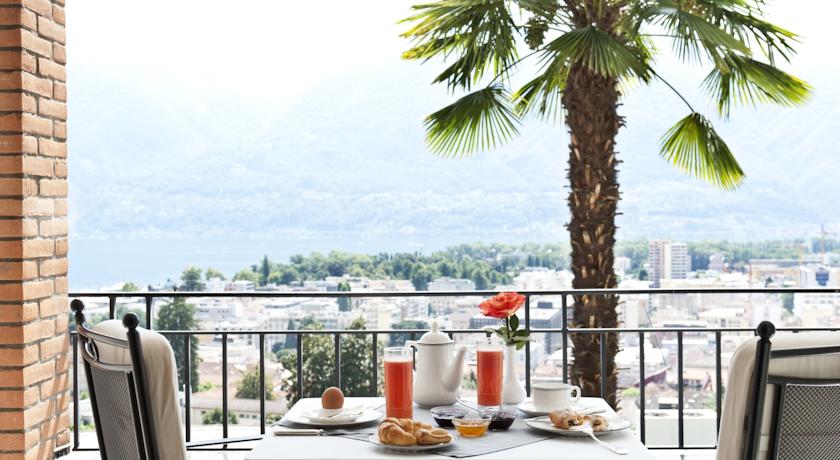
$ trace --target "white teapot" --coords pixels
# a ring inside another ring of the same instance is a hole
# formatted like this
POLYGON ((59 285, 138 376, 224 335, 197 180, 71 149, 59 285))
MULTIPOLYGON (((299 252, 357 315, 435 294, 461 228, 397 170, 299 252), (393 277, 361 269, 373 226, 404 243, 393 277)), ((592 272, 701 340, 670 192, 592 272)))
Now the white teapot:
POLYGON ((457 399, 463 375, 466 347, 460 346, 455 350, 454 342, 448 335, 440 330, 437 318, 432 323, 431 330, 423 335, 419 341, 407 341, 405 345, 417 349, 416 366, 416 372, 413 391, 414 401, 419 407, 430 407, 454 404, 457 399))

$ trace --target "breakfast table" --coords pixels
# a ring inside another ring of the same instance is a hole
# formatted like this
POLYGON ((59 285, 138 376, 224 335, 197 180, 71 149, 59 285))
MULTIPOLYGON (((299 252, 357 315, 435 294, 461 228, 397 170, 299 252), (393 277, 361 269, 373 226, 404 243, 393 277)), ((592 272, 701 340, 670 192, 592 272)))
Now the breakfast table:
MULTIPOLYGON (((426 452, 408 453, 391 450, 368 441, 368 437, 377 432, 377 422, 360 426, 344 427, 334 430, 324 430, 320 436, 304 435, 297 435, 295 430, 307 427, 289 422, 295 416, 321 407, 321 398, 305 398, 297 402, 277 425, 270 428, 265 436, 252 451, 245 456, 246 460, 338 460, 403 459, 407 457, 416 460, 432 459, 439 460, 443 457, 483 460, 508 460, 512 458, 530 459, 599 460, 614 458, 633 460, 653 460, 653 456, 630 430, 617 431, 598 438, 616 447, 626 449, 628 455, 617 455, 588 437, 568 437, 539 432, 527 426, 523 420, 529 416, 521 413, 509 431, 491 432, 480 438, 458 438, 456 443, 450 447, 426 452), (276 435, 274 431, 284 431, 284 435, 276 435)), ((345 407, 362 405, 366 408, 384 411, 384 398, 346 398, 345 407)), ((611 419, 620 417, 601 398, 581 398, 581 404, 593 408, 603 409, 602 415, 611 419)), ((415 406, 413 418, 434 424, 428 411, 415 406)))

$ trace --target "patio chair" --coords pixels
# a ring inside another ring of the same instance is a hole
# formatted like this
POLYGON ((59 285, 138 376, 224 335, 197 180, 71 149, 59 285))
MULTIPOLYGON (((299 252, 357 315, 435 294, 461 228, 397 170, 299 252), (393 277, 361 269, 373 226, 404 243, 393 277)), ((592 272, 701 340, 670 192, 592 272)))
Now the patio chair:
POLYGON ((717 460, 798 459, 816 460, 840 458, 840 353, 840 333, 827 331, 778 334, 774 339, 775 327, 771 322, 763 322, 756 328, 757 338, 745 342, 737 348, 732 358, 721 419, 717 456, 717 460))
POLYGON ((122 321, 108 320, 89 328, 85 322, 83 302, 77 299, 71 302, 71 309, 75 312, 76 325, 93 414, 101 459, 117 460, 186 460, 188 447, 208 446, 256 440, 262 436, 255 436, 186 443, 181 425, 180 408, 177 387, 177 367, 171 345, 161 334, 138 327, 139 321, 136 315, 130 313, 125 315, 122 321))

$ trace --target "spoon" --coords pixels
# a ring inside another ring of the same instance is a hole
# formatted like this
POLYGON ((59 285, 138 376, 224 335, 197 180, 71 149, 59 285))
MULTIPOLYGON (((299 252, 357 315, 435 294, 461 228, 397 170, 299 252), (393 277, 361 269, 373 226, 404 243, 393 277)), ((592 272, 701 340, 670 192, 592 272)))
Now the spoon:
POLYGON ((613 446, 599 439, 595 436, 591 427, 584 425, 569 428, 572 430, 582 432, 588 434, 593 440, 617 454, 620 455, 627 455, 629 452, 629 450, 613 446))

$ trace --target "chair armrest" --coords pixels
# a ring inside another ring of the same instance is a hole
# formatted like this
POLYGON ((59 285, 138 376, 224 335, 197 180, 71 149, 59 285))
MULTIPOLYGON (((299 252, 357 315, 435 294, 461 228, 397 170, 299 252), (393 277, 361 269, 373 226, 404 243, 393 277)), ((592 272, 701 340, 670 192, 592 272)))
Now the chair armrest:
POLYGON ((257 441, 262 439, 264 435, 251 435, 253 436, 248 436, 232 438, 226 438, 202 441, 198 441, 186 443, 187 449, 199 447, 211 446, 216 445, 225 444, 229 444, 252 441, 257 441))

